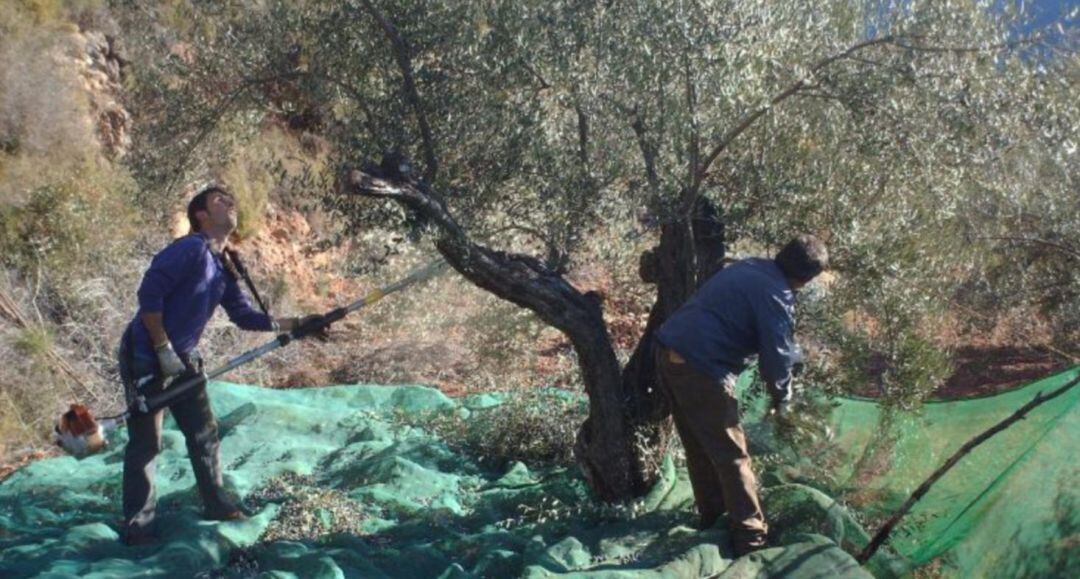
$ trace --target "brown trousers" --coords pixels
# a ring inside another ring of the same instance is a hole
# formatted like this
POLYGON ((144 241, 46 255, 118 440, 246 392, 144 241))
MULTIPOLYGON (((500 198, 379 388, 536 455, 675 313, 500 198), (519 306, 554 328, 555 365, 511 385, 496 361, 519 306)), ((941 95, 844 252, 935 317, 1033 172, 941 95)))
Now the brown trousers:
POLYGON ((768 529, 756 491, 756 480, 752 470, 744 433, 739 423, 738 405, 734 393, 736 374, 721 382, 699 372, 672 350, 659 346, 657 350, 657 366, 662 386, 670 397, 675 424, 685 450, 689 474, 699 512, 704 524, 710 525, 726 511, 729 515, 734 544, 738 546, 762 542, 768 529))

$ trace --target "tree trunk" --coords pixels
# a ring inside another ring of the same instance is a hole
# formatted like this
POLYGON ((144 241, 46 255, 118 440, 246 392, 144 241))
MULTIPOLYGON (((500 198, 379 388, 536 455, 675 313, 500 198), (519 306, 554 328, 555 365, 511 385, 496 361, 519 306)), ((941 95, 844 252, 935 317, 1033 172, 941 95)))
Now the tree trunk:
POLYGON ((656 330, 707 280, 722 267, 725 254, 724 225, 714 205, 705 198, 699 198, 689 227, 686 220, 673 221, 662 225, 659 245, 641 255, 640 274, 642 281, 657 285, 657 298, 651 310, 644 332, 622 374, 622 387, 627 404, 628 426, 636 442, 634 455, 635 487, 642 494, 655 483, 661 460, 668 449, 672 433, 669 400, 658 384, 654 354, 656 330))
POLYGON ((533 257, 496 251, 474 243, 452 216, 439 195, 408 175, 408 164, 388 157, 381 166, 349 171, 343 184, 351 191, 366 196, 392 199, 404 205, 435 226, 439 233, 435 246, 452 267, 474 284, 506 300, 531 310, 547 323, 563 332, 570 340, 577 354, 589 401, 589 419, 579 433, 576 457, 590 486, 603 501, 619 501, 635 496, 638 487, 633 483, 632 449, 621 391, 620 368, 604 322, 600 302, 594 295, 582 293, 565 281, 561 275, 533 257))
POLYGON ((589 485, 601 500, 615 502, 643 495, 655 481, 659 459, 666 450, 671 430, 668 403, 657 387, 651 344, 654 330, 693 293, 700 281, 721 267, 723 227, 711 206, 701 203, 690 227, 683 221, 664 225, 659 246, 643 259, 642 275, 647 278, 651 267, 656 273, 659 294, 643 337, 624 372, 620 369, 602 314, 601 302, 592 293, 582 293, 534 257, 497 251, 474 243, 451 215, 441 197, 424 184, 413 179, 399 159, 384 159, 382 166, 348 171, 343 184, 351 192, 370 197, 395 199, 435 226, 439 233, 435 246, 451 266, 472 283, 506 300, 535 312, 542 320, 566 334, 575 350, 589 401, 589 416, 578 432, 574 455, 589 485))

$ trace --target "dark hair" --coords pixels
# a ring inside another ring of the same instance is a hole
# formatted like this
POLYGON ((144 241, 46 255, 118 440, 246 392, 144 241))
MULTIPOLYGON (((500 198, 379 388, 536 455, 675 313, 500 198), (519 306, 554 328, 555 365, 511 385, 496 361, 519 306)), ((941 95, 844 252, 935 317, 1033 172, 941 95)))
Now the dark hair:
POLYGON ((828 267, 828 252, 823 242, 813 235, 801 234, 790 241, 775 257, 775 261, 786 276, 794 280, 805 283, 810 281, 828 267))
POLYGON ((187 209, 187 216, 190 226, 191 232, 200 232, 199 224, 195 214, 199 211, 206 211, 209 198, 211 193, 218 193, 232 196, 224 187, 217 185, 212 185, 203 189, 190 200, 187 209))

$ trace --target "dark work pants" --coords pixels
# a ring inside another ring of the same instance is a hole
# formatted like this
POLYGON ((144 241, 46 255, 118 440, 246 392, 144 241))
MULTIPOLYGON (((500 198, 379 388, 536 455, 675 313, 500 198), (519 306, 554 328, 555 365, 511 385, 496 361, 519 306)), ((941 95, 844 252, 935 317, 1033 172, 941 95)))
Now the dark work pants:
POLYGON ((739 422, 738 407, 734 392, 736 374, 723 381, 718 381, 699 372, 674 352, 661 346, 657 348, 657 364, 662 386, 670 397, 675 424, 686 453, 688 469, 696 503, 703 522, 710 525, 726 511, 729 515, 733 539, 737 547, 758 544, 763 541, 767 532, 767 526, 756 491, 756 480, 752 470, 744 433, 739 422))
MULTIPOLYGON (((188 396, 171 405, 169 409, 183 434, 199 491, 207 514, 213 518, 237 510, 223 488, 219 454, 218 427, 204 386, 199 387, 188 396)), ((156 506, 156 493, 154 481, 156 456, 161 451, 161 436, 164 411, 160 411, 131 418, 127 422, 129 440, 125 450, 123 476, 123 514, 127 531, 131 533, 148 532, 154 519, 156 506)), ((137 379, 150 374, 159 374, 156 360, 133 359, 122 346, 119 356, 121 377, 125 387, 129 403, 133 400, 137 379)), ((164 380, 157 378, 138 389, 139 394, 152 395, 162 391, 164 380)), ((196 353, 191 360, 201 372, 201 362, 196 353)))

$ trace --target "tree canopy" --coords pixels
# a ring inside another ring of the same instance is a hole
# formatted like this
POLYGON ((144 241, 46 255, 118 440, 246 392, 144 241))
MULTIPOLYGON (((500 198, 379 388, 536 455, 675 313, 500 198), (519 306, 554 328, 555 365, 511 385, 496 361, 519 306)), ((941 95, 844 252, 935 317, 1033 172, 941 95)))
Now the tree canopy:
MULTIPOLYGON (((140 22, 148 13, 130 10, 127 28, 144 33, 135 43, 153 65, 136 72, 141 127, 135 165, 146 190, 164 190, 196 174, 245 132, 274 121, 324 138, 332 153, 329 169, 305 174, 300 185, 325 191, 325 204, 352 232, 369 223, 394 224, 479 246, 539 257, 529 267, 547 280, 561 280, 582 240, 597 235, 644 235, 691 226, 692 217, 717 222, 728 247, 769 252, 798 232, 815 232, 828 240, 836 275, 821 303, 808 291, 804 326, 833 353, 822 380, 840 390, 875 374, 883 401, 899 407, 914 407, 941 381, 947 360, 920 330, 951 304, 1030 302, 1053 314, 1063 337, 1080 331, 1077 261, 1080 250, 1080 204, 1076 203, 1077 147, 1077 38, 1074 28, 1025 29, 1023 10, 977 2, 915 1, 888 6, 860 1, 542 2, 354 1, 341 3, 271 2, 243 9, 199 4, 188 38, 167 38, 140 22), (417 165, 413 203, 385 193, 403 205, 374 203, 339 183, 341 167, 355 167, 394 150, 417 165), (431 213, 417 208, 435 198, 431 213), (702 217, 702 202, 716 209, 702 217)), ((497 290, 469 278, 574 335, 527 298, 513 299, 516 282, 497 290)), ((574 340, 586 375, 599 358, 618 369, 613 351, 589 357, 585 339, 574 340)), ((693 269, 697 253, 691 250, 674 268, 693 269)))

